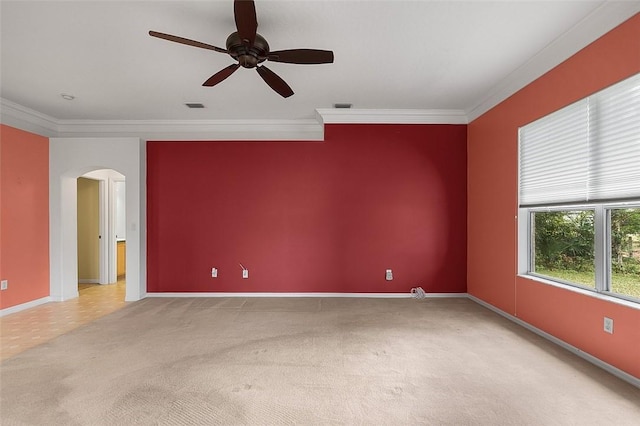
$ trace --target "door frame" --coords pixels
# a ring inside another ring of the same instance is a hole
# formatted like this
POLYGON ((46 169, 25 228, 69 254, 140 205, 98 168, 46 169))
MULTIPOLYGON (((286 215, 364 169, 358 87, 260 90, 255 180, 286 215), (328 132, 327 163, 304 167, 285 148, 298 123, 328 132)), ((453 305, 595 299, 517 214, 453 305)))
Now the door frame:
POLYGON ((146 296, 146 143, 138 138, 124 137, 72 137, 68 138, 50 138, 49 154, 50 250, 50 298, 54 301, 62 301, 78 297, 77 281, 77 178, 93 170, 114 169, 126 177, 127 184, 126 201, 127 239, 127 274, 125 300, 130 301, 140 300, 146 296))

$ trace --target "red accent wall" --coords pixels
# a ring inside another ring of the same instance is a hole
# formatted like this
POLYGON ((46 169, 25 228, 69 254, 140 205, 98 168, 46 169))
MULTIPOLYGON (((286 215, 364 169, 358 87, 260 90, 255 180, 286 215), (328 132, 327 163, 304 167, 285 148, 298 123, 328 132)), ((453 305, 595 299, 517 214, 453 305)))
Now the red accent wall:
POLYGON ((147 142, 148 292, 409 292, 411 287, 422 286, 427 292, 466 292, 466 125, 326 125, 325 142, 147 142), (240 263, 250 270, 249 279, 242 279, 240 263), (394 281, 385 281, 386 268, 393 269, 394 281), (210 278, 211 267, 219 268, 218 278, 210 278))
POLYGON ((635 376, 640 378, 640 310, 601 300, 517 276, 517 206, 518 128, 532 121, 630 76, 640 72, 640 15, 636 15, 468 125, 468 289, 469 293, 545 331, 586 352, 635 376), (614 335, 603 333, 603 316, 614 318, 614 335))
POLYGON ((48 296, 49 295, 49 139, 4 125, 0 126, 0 275, 2 280, 8 280, 8 289, 0 292, 0 310, 48 296))

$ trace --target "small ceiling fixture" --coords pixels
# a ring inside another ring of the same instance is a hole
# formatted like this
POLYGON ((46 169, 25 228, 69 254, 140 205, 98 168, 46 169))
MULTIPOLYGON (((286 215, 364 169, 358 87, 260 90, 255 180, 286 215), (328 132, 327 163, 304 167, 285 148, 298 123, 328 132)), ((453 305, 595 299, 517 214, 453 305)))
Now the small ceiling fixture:
POLYGON ((66 100, 70 101, 75 99, 75 96, 68 94, 63 94, 65 93, 61 94, 61 97, 66 100))
POLYGON ((188 108, 195 109, 200 109, 205 108, 204 104, 200 103, 185 103, 185 104, 188 108))

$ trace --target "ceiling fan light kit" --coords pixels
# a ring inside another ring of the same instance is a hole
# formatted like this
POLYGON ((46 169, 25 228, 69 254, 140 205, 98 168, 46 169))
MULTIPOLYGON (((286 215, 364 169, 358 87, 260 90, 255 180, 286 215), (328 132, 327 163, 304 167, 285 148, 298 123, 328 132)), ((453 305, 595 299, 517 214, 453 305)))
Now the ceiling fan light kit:
POLYGON ((268 42, 257 31, 258 26, 254 0, 234 0, 234 14, 237 31, 230 34, 226 41, 226 49, 181 37, 149 30, 149 35, 171 41, 200 48, 228 54, 237 62, 217 72, 204 82, 203 86, 211 87, 223 81, 241 67, 248 68, 255 68, 260 77, 276 92, 285 98, 295 94, 290 86, 275 73, 265 66, 260 64, 267 61, 297 64, 317 64, 334 63, 333 51, 313 49, 295 49, 276 51, 271 52, 268 42))

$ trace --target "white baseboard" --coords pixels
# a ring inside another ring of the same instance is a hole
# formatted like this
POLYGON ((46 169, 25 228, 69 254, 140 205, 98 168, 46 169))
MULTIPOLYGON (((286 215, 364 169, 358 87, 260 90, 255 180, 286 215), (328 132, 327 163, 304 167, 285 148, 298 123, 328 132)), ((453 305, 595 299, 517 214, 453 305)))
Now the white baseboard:
POLYGON ((334 293, 312 292, 289 293, 287 292, 172 292, 160 293, 148 292, 145 297, 244 297, 248 298, 267 297, 287 298, 302 297, 358 297, 381 298, 406 298, 410 297, 410 293, 334 293))
POLYGON ((435 298, 468 298, 468 294, 466 293, 425 293, 425 294, 424 298, 428 299, 435 298))
POLYGON ((640 389, 640 379, 612 365, 605 362, 586 352, 518 318, 505 312, 486 302, 472 295, 468 295, 468 298, 473 301, 515 323, 540 336, 563 348, 589 362, 640 389))
POLYGON ((10 307, 0 310, 0 317, 18 312, 44 304, 52 301, 51 297, 47 296, 39 299, 34 300, 21 304, 10 307))
MULTIPOLYGON (((148 292, 144 297, 244 297, 251 298, 255 297, 304 298, 313 298, 317 297, 334 298, 412 298, 411 293, 343 293, 321 292, 220 292, 148 292)), ((462 298, 467 298, 467 293, 427 293, 424 298, 449 298, 453 297, 462 298)))

